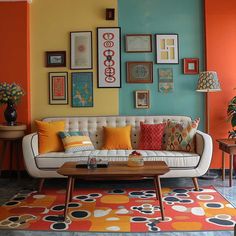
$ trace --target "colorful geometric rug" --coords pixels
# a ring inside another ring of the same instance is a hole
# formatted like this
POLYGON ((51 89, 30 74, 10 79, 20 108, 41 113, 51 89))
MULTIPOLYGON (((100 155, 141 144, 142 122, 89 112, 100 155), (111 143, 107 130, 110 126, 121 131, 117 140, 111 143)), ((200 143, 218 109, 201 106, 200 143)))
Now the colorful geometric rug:
POLYGON ((48 230, 65 231, 127 232, 146 232, 169 231, 191 231, 232 230, 236 220, 236 209, 226 200, 212 187, 208 187, 195 191, 191 188, 181 188, 175 189, 167 188, 163 188, 163 198, 166 218, 164 222, 160 220, 159 202, 155 198, 155 193, 153 189, 76 189, 73 195, 73 200, 69 205, 69 220, 63 222, 60 217, 63 213, 64 206, 65 190, 45 189, 41 194, 27 190, 23 190, 6 203, 0 207, 0 229, 48 230))

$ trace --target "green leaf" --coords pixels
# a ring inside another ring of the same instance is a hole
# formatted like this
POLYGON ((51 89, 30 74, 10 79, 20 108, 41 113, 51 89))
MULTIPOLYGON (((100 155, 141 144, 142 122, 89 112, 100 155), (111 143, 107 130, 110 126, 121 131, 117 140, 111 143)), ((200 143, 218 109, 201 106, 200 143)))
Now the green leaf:
POLYGON ((231 124, 233 128, 234 127, 236 126, 236 115, 234 115, 231 120, 231 124))

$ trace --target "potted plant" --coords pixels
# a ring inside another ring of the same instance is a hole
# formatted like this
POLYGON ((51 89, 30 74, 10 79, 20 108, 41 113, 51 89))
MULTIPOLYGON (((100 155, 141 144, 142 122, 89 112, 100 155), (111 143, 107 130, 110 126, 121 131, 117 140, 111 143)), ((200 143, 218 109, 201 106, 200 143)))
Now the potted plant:
POLYGON ((7 104, 6 108, 4 112, 4 116, 7 123, 7 125, 8 125, 12 126, 16 124, 17 114, 15 107, 15 103, 16 104, 20 101, 22 96, 24 95, 24 91, 21 86, 15 83, 7 84, 9 83, 4 82, 2 83, 0 83, 0 105, 5 104, 7 104))
POLYGON ((234 96, 231 100, 228 105, 227 113, 228 117, 228 121, 232 122, 231 123, 232 129, 234 130, 230 131, 229 132, 229 138, 236 138, 236 128, 235 130, 236 124, 236 96, 234 96))

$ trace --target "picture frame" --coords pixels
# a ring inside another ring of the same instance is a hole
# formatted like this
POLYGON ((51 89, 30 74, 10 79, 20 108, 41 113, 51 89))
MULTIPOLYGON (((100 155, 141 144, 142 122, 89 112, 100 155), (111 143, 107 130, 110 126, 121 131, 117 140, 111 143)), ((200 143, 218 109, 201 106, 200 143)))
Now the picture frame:
POLYGON ((131 62, 126 62, 127 74, 127 83, 153 83, 153 62, 149 61, 133 61, 131 62))
POLYGON ((155 34, 156 43, 156 63, 159 64, 179 64, 179 43, 178 34, 155 34))
POLYGON ((121 41, 120 43, 121 36, 121 32, 120 27, 97 27, 97 49, 98 67, 97 88, 121 88, 121 41))
POLYGON ((93 73, 91 72, 72 72, 71 75, 71 106, 74 107, 93 107, 93 73))
POLYGON ((73 70, 83 70, 92 69, 93 67, 92 38, 92 31, 73 31, 75 32, 70 32, 70 69, 73 70))
POLYGON ((152 35, 150 34, 127 34, 125 37, 125 51, 128 53, 145 53, 152 52, 152 35))
POLYGON ((195 74, 199 74, 199 58, 184 58, 183 61, 183 74, 189 74, 187 75, 195 74))
POLYGON ((46 51, 45 54, 46 67, 66 67, 66 51, 46 51))
POLYGON ((159 78, 158 82, 159 92, 166 94, 174 91, 174 87, 173 72, 173 68, 159 68, 158 71, 158 78, 159 78))
POLYGON ((49 72, 48 76, 49 78, 49 104, 52 105, 64 105, 68 104, 68 73, 66 72, 49 72))
POLYGON ((150 91, 148 90, 139 90, 135 91, 135 108, 140 109, 146 109, 150 108, 150 91))

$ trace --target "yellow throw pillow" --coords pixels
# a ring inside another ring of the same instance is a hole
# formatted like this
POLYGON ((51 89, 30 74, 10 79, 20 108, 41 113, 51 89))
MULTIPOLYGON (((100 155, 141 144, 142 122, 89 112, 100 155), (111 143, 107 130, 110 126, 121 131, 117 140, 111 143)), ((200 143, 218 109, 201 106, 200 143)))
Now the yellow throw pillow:
POLYGON ((65 121, 45 122, 36 120, 35 122, 36 124, 37 130, 39 137, 39 153, 42 154, 50 152, 63 151, 63 145, 61 140, 58 134, 60 131, 64 131, 65 129, 65 121))
POLYGON ((125 150, 132 149, 132 147, 130 137, 131 131, 131 127, 129 124, 128 126, 122 127, 103 127, 104 139, 104 141, 102 149, 110 150, 113 149, 127 149, 125 150))

